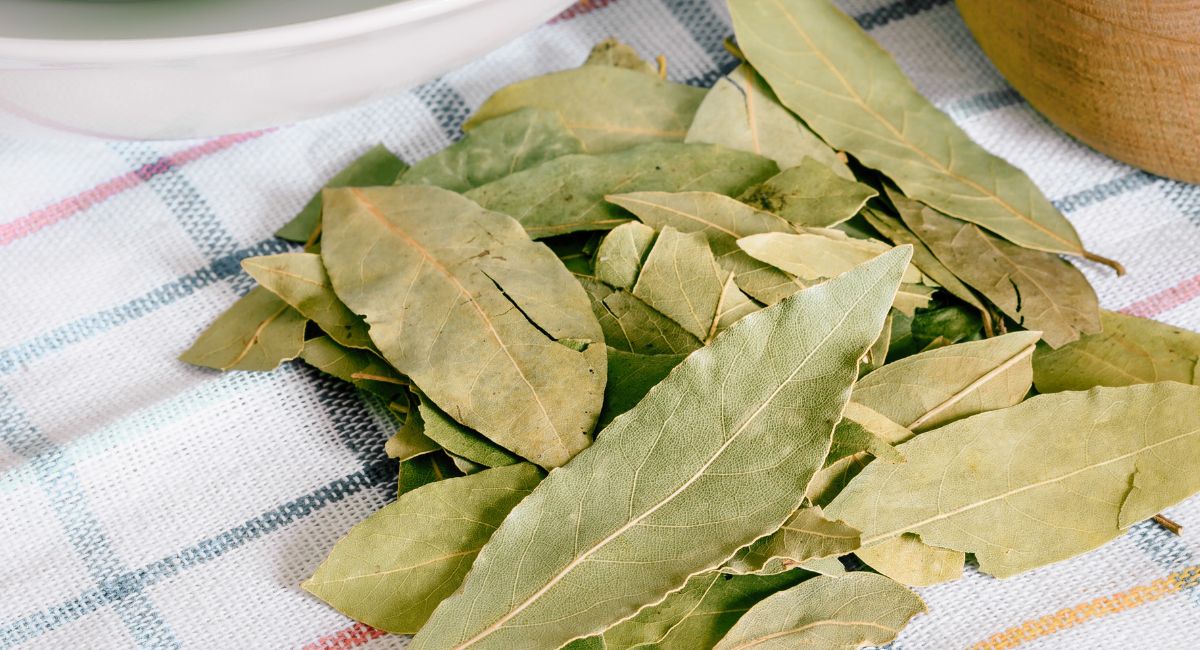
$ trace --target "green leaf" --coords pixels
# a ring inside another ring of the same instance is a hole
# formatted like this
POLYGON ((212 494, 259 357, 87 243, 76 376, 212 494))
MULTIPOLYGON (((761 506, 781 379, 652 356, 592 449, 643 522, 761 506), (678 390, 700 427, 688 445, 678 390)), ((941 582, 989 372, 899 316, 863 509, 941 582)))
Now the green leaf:
POLYGON ((753 573, 769 575, 783 572, 801 565, 811 560, 831 558, 850 553, 859 547, 859 531, 838 522, 826 519, 820 508, 815 506, 798 508, 777 531, 738 551, 720 570, 725 573, 736 574, 749 574, 753 573))
POLYGON ((644 73, 657 77, 658 73, 654 66, 642 59, 632 47, 614 38, 607 38, 593 47, 584 65, 595 65, 617 67, 644 73))
POLYGON ((774 160, 782 170, 797 165, 807 157, 814 159, 841 177, 850 180, 855 178, 842 158, 778 102, 773 92, 749 65, 741 65, 728 75, 719 79, 709 91, 697 111, 687 134, 686 142, 711 143, 758 154, 774 160))
POLYGON ((462 476, 446 452, 438 451, 431 453, 420 455, 401 462, 399 467, 397 496, 401 496, 422 486, 452 478, 462 476))
POLYGON ((438 603, 457 589, 476 555, 508 512, 536 486, 543 476, 534 465, 523 463, 464 477, 435 482, 406 493, 351 529, 302 587, 346 615, 378 629, 397 634, 415 633, 424 623, 438 603))
POLYGON ((429 400, 421 400, 419 411, 424 422, 424 434, 449 453, 485 467, 499 467, 520 462, 520 458, 475 432, 455 421, 429 400))
POLYGON ((907 533, 917 533, 926 544, 975 554, 982 571, 1002 578, 1077 555, 1106 543, 1136 523, 1200 490, 1200 473, 1177 470, 1200 462, 1200 387, 1162 383, 1042 395, 1005 409, 983 413, 925 433, 898 447, 908 461, 901 465, 870 464, 827 508, 827 512, 862 530, 864 547, 907 533), (876 507, 886 495, 888 508, 876 507))
POLYGON ((776 173, 778 167, 771 161, 756 155, 707 144, 652 143, 609 154, 564 156, 471 190, 466 195, 486 208, 508 214, 520 221, 532 237, 538 238, 575 231, 608 229, 629 220, 628 214, 603 198, 608 194, 641 191, 707 191, 730 195, 738 194, 776 173))
POLYGON ((347 347, 368 350, 373 350, 367 327, 361 318, 349 310, 334 293, 319 255, 310 253, 285 253, 276 255, 249 258, 242 261, 242 268, 262 286, 276 295, 317 325, 339 344, 347 347))
POLYGON ((180 355, 179 360, 195 365, 223 370, 246 370, 263 371, 275 369, 280 363, 298 357, 303 349, 306 318, 268 290, 257 286, 237 301, 202 332, 190 348, 180 355))
POLYGON ((785 169, 779 174, 748 190, 740 199, 750 205, 775 214, 800 227, 830 227, 848 220, 857 214, 869 199, 878 195, 877 191, 868 186, 843 177, 824 163, 805 157, 796 165, 785 169))
POLYGON ((667 227, 661 231, 642 268, 631 294, 673 320, 697 338, 707 340, 713 327, 724 286, 724 273, 717 265, 704 235, 700 233, 681 233, 673 228, 667 227))
POLYGON ((438 451, 442 448, 439 444, 425 435, 426 426, 421 414, 411 409, 401 428, 386 441, 384 449, 387 456, 404 462, 419 456, 438 451))
POLYGON ((700 341, 676 323, 625 291, 615 291, 606 285, 586 278, 578 278, 590 296, 594 311, 604 332, 606 342, 613 348, 631 353, 654 355, 687 353, 701 346, 700 341))
POLYGON ((328 190, 326 194, 326 227, 322 256, 336 292, 351 309, 365 316, 372 338, 386 359, 455 419, 515 453, 546 467, 559 466, 587 445, 601 405, 605 377, 603 336, 584 291, 548 248, 530 241, 518 223, 503 215, 487 211, 452 192, 430 186, 397 186, 382 188, 328 190), (558 343, 556 339, 581 339, 595 342, 581 353, 558 343))
POLYGON ((891 178, 905 194, 950 215, 976 223, 1017 244, 1039 250, 1089 256, 1120 268, 1117 264, 1086 253, 1073 227, 1023 172, 975 143, 947 116, 920 95, 892 58, 849 17, 827 0, 730 0, 729 6, 740 48, 782 101, 827 142, 891 178))
POLYGON ((621 289, 630 289, 636 281, 644 260, 656 237, 655 229, 638 222, 629 222, 616 227, 605 236, 597 249, 594 265, 596 278, 609 285, 621 289))
POLYGON ((947 345, 974 338, 979 339, 981 323, 978 312, 956 305, 924 310, 913 319, 911 332, 916 342, 931 342, 939 339, 945 341, 947 345))
POLYGON ((555 113, 531 108, 521 110, 481 123, 462 139, 443 150, 417 163, 399 177, 396 183, 433 185, 458 192, 463 192, 563 155, 581 153, 583 149, 582 143, 570 132, 555 113))
POLYGON ((1045 342, 1054 348, 1078 339, 1081 334, 1100 332, 1098 299, 1089 282, 1074 266, 1056 255, 1023 248, 993 236, 974 225, 926 209, 900 214, 906 224, 926 243, 936 256, 964 282, 981 293, 1023 328, 1042 331, 1045 342))
POLYGON ((621 150, 634 145, 657 141, 682 141, 705 92, 701 89, 666 81, 639 71, 604 65, 586 65, 581 67, 523 80, 505 87, 492 95, 463 126, 469 131, 486 121, 530 106, 557 113, 570 131, 583 142, 586 151, 597 153, 621 150))
POLYGON ((1166 381, 1200 385, 1197 369, 1200 361, 1200 334, 1180 329, 1155 321, 1103 310, 1100 316, 1103 332, 1090 335, 1053 351, 1040 346, 1033 356, 1034 382, 1039 392, 1048 393, 1069 390, 1084 390, 1096 386, 1119 386, 1166 381))
POLYGON ((856 572, 837 578, 820 576, 765 598, 742 617, 716 646, 715 650, 739 650, 752 647, 767 650, 780 650, 805 647, 854 650, 867 646, 882 646, 895 639, 911 618, 927 610, 917 595, 886 577, 864 572, 856 572))
MULTIPOLYGON (((380 144, 365 153, 333 177, 325 184, 324 188, 345 187, 361 187, 392 184, 400 173, 408 167, 405 163, 380 144)), ((274 233, 278 237, 295 242, 304 243, 314 239, 320 233, 322 209, 321 191, 318 191, 294 218, 274 233)))
POLYGON ((811 575, 805 571, 795 570, 784 573, 765 576, 754 575, 734 576, 712 571, 692 577, 681 590, 670 594, 661 602, 643 609, 635 616, 606 630, 602 637, 588 637, 602 640, 605 650, 622 650, 648 647, 657 650, 693 650, 713 647, 746 611, 762 599, 782 589, 792 587, 811 575))
POLYGON ((832 430, 856 375, 857 361, 878 335, 909 253, 899 249, 829 282, 742 319, 710 345, 693 353, 633 408, 601 432, 593 446, 556 471, 511 513, 482 552, 462 591, 444 601, 412 643, 413 650, 449 647, 558 647, 577 638, 599 633, 676 589, 691 576, 717 567, 739 548, 777 529, 799 504, 805 486, 828 452, 832 430))
POLYGON ((637 192, 607 196, 609 201, 631 212, 643 222, 658 230, 670 226, 682 232, 703 234, 722 268, 734 275, 739 287, 755 297, 766 296, 764 302, 775 303, 806 286, 789 275, 751 257, 738 247, 737 239, 751 235, 772 232, 793 232, 789 224, 772 214, 755 209, 727 196, 712 192, 637 192))
POLYGON ((608 371, 604 402, 599 420, 598 427, 605 427, 619 415, 631 409, 678 364, 685 358, 685 354, 661 354, 649 355, 637 354, 609 347, 608 352, 608 371))
POLYGON ((406 387, 402 385, 405 379, 373 352, 345 347, 326 336, 305 340, 300 358, 307 363, 321 371, 334 377, 353 384, 360 389, 374 393, 388 402, 407 401, 406 387), (373 377, 379 379, 367 379, 373 377))

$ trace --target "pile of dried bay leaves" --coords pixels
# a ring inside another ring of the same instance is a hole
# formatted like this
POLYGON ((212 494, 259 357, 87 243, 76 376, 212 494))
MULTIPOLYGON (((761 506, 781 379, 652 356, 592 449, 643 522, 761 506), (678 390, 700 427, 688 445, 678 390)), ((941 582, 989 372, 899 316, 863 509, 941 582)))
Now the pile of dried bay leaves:
POLYGON ((395 416, 398 430, 385 447, 399 462, 399 498, 348 532, 304 587, 348 616, 389 632, 417 634, 411 648, 853 648, 887 643, 925 605, 908 587, 958 578, 969 553, 984 573, 1003 578, 1091 550, 1200 489, 1200 335, 1100 309, 1091 286, 1063 254, 1120 266, 1084 250, 1073 228, 1021 171, 983 150, 917 92, 888 55, 827 0, 730 0, 741 65, 708 91, 665 81, 664 71, 613 40, 600 44, 583 66, 516 83, 495 93, 468 122, 463 140, 410 167, 379 147, 342 172, 280 234, 306 250, 244 260, 244 269, 260 284, 217 320, 181 358, 223 370, 267 370, 295 357, 353 385, 395 416))

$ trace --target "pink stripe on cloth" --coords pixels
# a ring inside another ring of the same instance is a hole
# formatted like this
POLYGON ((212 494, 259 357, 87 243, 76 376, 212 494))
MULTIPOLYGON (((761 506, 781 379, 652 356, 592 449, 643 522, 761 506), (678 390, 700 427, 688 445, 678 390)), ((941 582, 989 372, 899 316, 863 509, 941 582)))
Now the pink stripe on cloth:
POLYGON ((1167 289, 1161 291, 1129 305, 1119 311, 1131 315, 1148 318, 1156 316, 1200 297, 1200 274, 1167 289))
POLYGON ((363 645, 372 640, 387 635, 387 633, 359 622, 341 630, 322 637, 303 646, 303 650, 349 650, 363 645))
POLYGON ((94 187, 4 224, 0 224, 0 246, 7 245, 76 214, 143 183, 160 174, 241 143, 258 138, 275 129, 268 129, 218 137, 159 159, 134 170, 113 178, 94 187))

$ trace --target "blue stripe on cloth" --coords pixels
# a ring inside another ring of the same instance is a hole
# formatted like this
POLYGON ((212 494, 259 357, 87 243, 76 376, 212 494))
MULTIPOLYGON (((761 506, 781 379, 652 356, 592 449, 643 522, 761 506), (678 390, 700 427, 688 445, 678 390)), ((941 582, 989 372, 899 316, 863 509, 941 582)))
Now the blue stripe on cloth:
POLYGON ((1135 171, 1108 181, 1103 182, 1081 191, 1051 201, 1060 211, 1071 212, 1147 186, 1164 179, 1142 171, 1135 171))
POLYGON ((431 113, 449 141, 457 140, 463 136, 462 125, 470 114, 471 110, 463 96, 452 86, 443 79, 439 78, 420 85, 411 92, 431 113))
MULTIPOLYGON (((97 584, 101 585, 126 570, 90 507, 77 475, 64 457, 61 449, 33 426, 5 391, 0 390, 0 439, 17 454, 30 459, 38 482, 49 499, 70 545, 97 584)), ((118 615, 140 648, 177 648, 179 644, 171 630, 145 594, 138 594, 132 598, 112 603, 118 615)))
POLYGON ((284 252, 295 249, 292 244, 271 238, 213 260, 209 265, 169 282, 123 304, 83 317, 16 345, 0 350, 0 375, 11 373, 32 361, 58 350, 147 315, 216 282, 238 275, 241 271, 240 261, 248 257, 284 252))
POLYGON ((949 4, 953 0, 898 0, 873 10, 853 16, 854 20, 865 30, 869 31, 919 14, 934 8, 949 4))
POLYGON ((138 598, 145 589, 195 566, 204 564, 365 490, 383 486, 394 489, 396 470, 394 461, 384 460, 367 464, 360 470, 326 484, 310 493, 271 509, 215 536, 206 539, 136 570, 122 572, 103 582, 99 587, 61 604, 22 618, 0 628, 0 648, 7 648, 37 637, 89 614, 108 604, 138 598))

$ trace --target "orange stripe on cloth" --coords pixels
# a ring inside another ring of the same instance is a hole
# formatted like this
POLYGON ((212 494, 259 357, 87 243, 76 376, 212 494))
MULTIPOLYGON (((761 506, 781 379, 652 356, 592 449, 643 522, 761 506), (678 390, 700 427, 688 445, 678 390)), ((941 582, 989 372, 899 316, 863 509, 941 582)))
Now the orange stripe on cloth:
POLYGON ((1193 565, 1147 584, 1136 586, 1127 590, 1104 596, 1028 621, 1000 632, 972 646, 970 650, 1004 650, 1017 647, 1027 642, 1042 638, 1064 630, 1076 627, 1100 618, 1150 604, 1186 589, 1200 585, 1200 565, 1193 565))
POLYGON ((364 645, 370 641, 386 635, 386 633, 362 623, 357 623, 334 633, 322 637, 303 646, 303 650, 348 650, 364 645))

